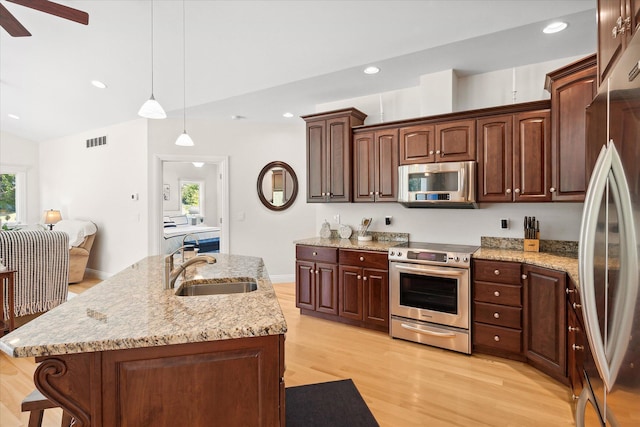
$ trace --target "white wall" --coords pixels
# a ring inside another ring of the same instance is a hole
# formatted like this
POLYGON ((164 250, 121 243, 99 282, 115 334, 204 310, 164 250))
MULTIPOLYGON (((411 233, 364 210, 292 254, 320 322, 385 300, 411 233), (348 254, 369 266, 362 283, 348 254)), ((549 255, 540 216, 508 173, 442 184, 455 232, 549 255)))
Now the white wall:
MULTIPOLYGON (((305 125, 301 119, 294 118, 290 125, 281 125, 254 123, 249 119, 241 121, 218 121, 187 120, 187 131, 196 144, 192 147, 179 147, 174 144, 176 138, 182 130, 182 121, 169 119, 150 123, 149 138, 149 161, 153 162, 153 157, 166 155, 229 156, 230 198, 230 217, 227 224, 230 228, 230 253, 262 257, 273 280, 293 280, 295 254, 294 240, 317 234, 314 226, 315 206, 306 204, 306 162, 305 125), (295 170, 299 183, 299 194, 291 208, 281 212, 270 211, 260 203, 257 194, 257 178, 262 168, 268 163, 275 160, 286 162, 295 170)), ((148 191, 161 191, 161 188, 153 188, 148 191)))
POLYGON ((146 120, 141 119, 40 143, 40 170, 41 208, 61 209, 62 217, 69 219, 84 218, 95 222, 98 228, 88 267, 105 276, 116 273, 147 255, 148 226, 147 189, 147 129, 146 120), (107 145, 86 149, 85 139, 107 135, 107 145), (131 199, 137 193, 138 200, 131 199))
POLYGON ((19 137, 5 132, 0 132, 0 169, 3 173, 6 167, 8 173, 12 173, 17 170, 25 172, 26 176, 26 221, 27 224, 34 224, 41 220, 44 208, 40 207, 39 196, 40 192, 38 163, 39 159, 38 152, 39 147, 37 143, 19 137))

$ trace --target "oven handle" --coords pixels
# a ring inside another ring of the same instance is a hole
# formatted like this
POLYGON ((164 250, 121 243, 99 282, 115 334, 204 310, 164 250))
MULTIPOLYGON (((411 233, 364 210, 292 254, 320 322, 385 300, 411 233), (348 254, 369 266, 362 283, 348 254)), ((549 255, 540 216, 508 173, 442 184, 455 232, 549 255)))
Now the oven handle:
POLYGON ((401 323, 401 327, 405 329, 420 333, 422 334, 435 336, 439 337, 450 338, 455 338, 457 334, 450 332, 437 332, 429 330, 426 330, 416 326, 412 326, 404 323, 401 323))
POLYGON ((427 268, 421 268, 409 267, 402 265, 395 265, 394 267, 399 270, 414 272, 424 274, 428 274, 428 273, 440 276, 459 277, 464 273, 464 270, 454 270, 450 272, 451 268, 434 270, 427 268))

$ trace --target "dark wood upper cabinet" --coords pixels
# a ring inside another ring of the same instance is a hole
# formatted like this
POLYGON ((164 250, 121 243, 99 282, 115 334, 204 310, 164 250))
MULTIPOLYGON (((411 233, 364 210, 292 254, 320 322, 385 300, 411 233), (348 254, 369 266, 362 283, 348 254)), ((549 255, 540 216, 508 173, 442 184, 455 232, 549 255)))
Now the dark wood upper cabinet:
POLYGON ((526 202, 530 201, 543 202, 552 200, 549 190, 550 177, 550 110, 540 110, 514 114, 488 117, 477 120, 478 173, 478 202, 526 202))
POLYGON ((550 111, 545 110, 514 114, 513 160, 514 164, 513 174, 514 178, 514 187, 513 192, 515 202, 545 202, 551 200, 550 185, 551 178, 550 161, 551 150, 550 111))
POLYGON ((469 161, 476 160, 476 119, 470 119, 436 124, 435 128, 435 157, 437 162, 446 161, 469 161))
POLYGON ((477 179, 477 201, 482 202, 513 202, 512 190, 513 186, 513 148, 512 144, 513 134, 513 115, 501 115, 477 120, 477 150, 478 156, 477 179))
POLYGON ((388 129, 372 132, 354 134, 354 202, 380 202, 384 201, 393 202, 397 201, 398 173, 398 129, 388 129))
POLYGON ((302 117, 307 123, 306 128, 307 150, 307 202, 351 202, 352 128, 363 124, 366 115, 358 110, 351 108, 302 117))
POLYGON ((596 56, 592 55, 548 74, 545 87, 551 94, 552 110, 551 162, 552 178, 550 191, 553 201, 560 201, 583 202, 592 168, 588 166, 586 134, 586 108, 593 100, 597 91, 597 77, 596 56))
POLYGON ((435 161, 435 125, 419 125, 400 128, 399 133, 400 165, 430 163, 435 161))
POLYGON ((598 63, 598 71, 599 83, 602 84, 635 33, 639 22, 640 14, 640 1, 636 0, 598 0, 597 22, 598 28, 598 43, 597 47, 598 63))

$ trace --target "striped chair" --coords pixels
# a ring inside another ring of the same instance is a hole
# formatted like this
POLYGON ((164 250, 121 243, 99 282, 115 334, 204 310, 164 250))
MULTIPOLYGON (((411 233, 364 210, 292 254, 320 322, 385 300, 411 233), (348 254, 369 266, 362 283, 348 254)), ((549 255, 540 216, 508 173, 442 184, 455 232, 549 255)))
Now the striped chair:
MULTIPOLYGON (((63 232, 36 230, 27 231, 0 231, 0 258, 4 259, 4 264, 11 270, 16 270, 15 279, 15 316, 21 316, 33 314, 47 311, 67 301, 68 287, 69 261, 69 236, 63 232)), ((7 302, 1 314, 8 313, 7 302)))

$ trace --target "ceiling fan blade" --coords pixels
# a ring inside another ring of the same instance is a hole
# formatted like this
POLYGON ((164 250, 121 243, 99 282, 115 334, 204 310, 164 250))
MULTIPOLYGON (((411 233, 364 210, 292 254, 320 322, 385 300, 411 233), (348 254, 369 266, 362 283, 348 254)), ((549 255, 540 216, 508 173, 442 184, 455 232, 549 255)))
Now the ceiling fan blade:
POLYGON ((14 37, 22 37, 31 36, 31 33, 0 3, 0 26, 4 28, 7 32, 9 34, 14 37))
POLYGON ((56 16, 76 22, 86 25, 88 25, 89 17, 88 13, 66 6, 46 0, 7 0, 7 1, 47 13, 56 16))

